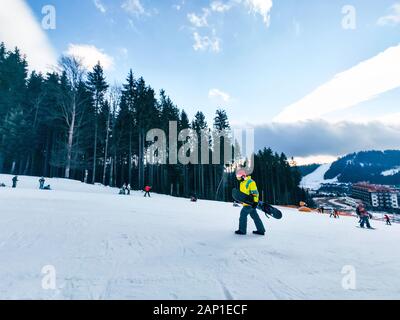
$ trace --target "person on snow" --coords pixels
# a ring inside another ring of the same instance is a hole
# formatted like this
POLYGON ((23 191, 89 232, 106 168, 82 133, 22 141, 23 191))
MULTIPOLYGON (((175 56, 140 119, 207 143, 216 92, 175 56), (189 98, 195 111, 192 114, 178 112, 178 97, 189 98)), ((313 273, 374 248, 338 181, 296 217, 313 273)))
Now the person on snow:
POLYGON ((361 223, 361 209, 364 207, 362 203, 359 203, 356 209, 356 213, 359 218, 359 223, 361 223))
POLYGON ((19 180, 18 181, 18 176, 14 176, 12 179, 12 188, 16 188, 17 187, 17 183, 19 180))
POLYGON ((193 194, 191 197, 191 202, 197 202, 198 200, 196 194, 193 194))
POLYGON ((132 194, 131 193, 131 186, 129 183, 126 188, 127 194, 128 195, 132 194))
POLYGON ((240 184, 240 191, 245 194, 253 196, 254 203, 250 206, 251 205, 244 204, 240 214, 239 225, 239 230, 236 231, 235 234, 240 235, 246 235, 247 231, 247 222, 248 214, 252 218, 258 231, 253 231, 254 234, 265 236, 265 229, 263 224, 256 210, 259 203, 259 194, 256 183, 249 175, 248 177, 245 170, 241 169, 237 171, 236 176, 240 184))
POLYGON ((360 211, 361 222, 360 225, 361 228, 364 228, 364 225, 366 225, 368 229, 372 229, 371 225, 370 224, 369 220, 372 216, 365 208, 364 206, 361 206, 360 211))
POLYGON ((39 180, 39 189, 42 190, 44 189, 44 185, 45 181, 44 177, 41 177, 39 180))
POLYGON ((339 212, 336 208, 334 211, 334 216, 335 220, 337 217, 339 219, 340 218, 339 213, 339 212))
POLYGON ((384 219, 385 217, 386 225, 390 225, 391 227, 391 222, 390 217, 386 214, 385 213, 384 219))
POLYGON ((119 194, 122 195, 126 195, 126 189, 127 187, 125 183, 124 183, 120 190, 119 194))
POLYGON ((144 190, 145 192, 144 197, 148 197, 147 196, 151 197, 150 194, 150 190, 151 192, 152 187, 148 186, 145 186, 144 190))

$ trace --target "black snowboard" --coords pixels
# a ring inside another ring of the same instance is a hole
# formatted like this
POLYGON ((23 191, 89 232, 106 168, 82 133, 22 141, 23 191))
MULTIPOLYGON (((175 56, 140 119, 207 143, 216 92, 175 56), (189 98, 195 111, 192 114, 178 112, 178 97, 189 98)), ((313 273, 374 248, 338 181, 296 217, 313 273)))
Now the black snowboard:
POLYGON ((356 228, 364 229, 369 230, 377 230, 377 229, 372 227, 370 228, 365 227, 363 228, 360 226, 356 226, 356 228))
MULTIPOLYGON (((282 212, 279 210, 266 203, 260 201, 258 207, 256 208, 262 211, 268 216, 270 216, 276 219, 282 219, 282 212)), ((232 195, 233 199, 239 202, 246 204, 251 205, 254 203, 253 198, 252 196, 244 194, 240 190, 236 189, 232 189, 232 195)))

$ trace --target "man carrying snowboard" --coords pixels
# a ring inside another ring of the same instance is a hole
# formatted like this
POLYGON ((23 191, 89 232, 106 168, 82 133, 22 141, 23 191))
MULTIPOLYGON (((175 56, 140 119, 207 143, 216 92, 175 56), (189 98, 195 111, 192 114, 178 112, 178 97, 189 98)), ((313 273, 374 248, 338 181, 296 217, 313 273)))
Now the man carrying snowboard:
POLYGON ((252 232, 255 234, 265 236, 265 229, 263 224, 256 210, 259 202, 259 193, 257 189, 257 186, 254 180, 253 181, 249 175, 248 177, 245 170, 241 169, 237 171, 236 176, 240 184, 240 191, 245 194, 253 196, 254 204, 251 206, 244 203, 240 214, 239 225, 239 230, 235 232, 238 235, 246 235, 247 231, 247 220, 248 214, 253 219, 257 229, 257 231, 252 232))

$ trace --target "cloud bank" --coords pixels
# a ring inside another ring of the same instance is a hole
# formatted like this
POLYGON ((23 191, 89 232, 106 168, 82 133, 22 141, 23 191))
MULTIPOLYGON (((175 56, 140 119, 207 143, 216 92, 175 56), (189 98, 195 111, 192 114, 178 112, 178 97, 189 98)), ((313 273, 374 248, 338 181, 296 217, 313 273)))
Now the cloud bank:
POLYGON ((274 151, 283 152, 289 156, 302 157, 307 157, 321 155, 339 156, 357 151, 376 149, 380 150, 387 149, 400 149, 400 123, 389 125, 378 121, 367 123, 362 123, 342 122, 334 123, 323 121, 310 120, 296 123, 274 123, 257 126, 255 128, 255 141, 257 150, 266 147, 271 147, 274 151))
POLYGON ((301 100, 285 108, 274 120, 277 122, 294 122, 304 120, 319 118, 328 113, 348 108, 372 99, 384 93, 396 88, 400 87, 400 45, 389 48, 372 58, 364 61, 352 68, 336 75, 333 79, 322 85, 301 100))

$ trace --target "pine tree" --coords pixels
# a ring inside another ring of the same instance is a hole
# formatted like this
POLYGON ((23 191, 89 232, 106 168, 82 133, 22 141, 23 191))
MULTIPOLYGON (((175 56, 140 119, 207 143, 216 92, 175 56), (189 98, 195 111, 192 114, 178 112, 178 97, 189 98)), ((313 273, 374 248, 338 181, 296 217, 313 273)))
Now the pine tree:
POLYGON ((89 89, 92 94, 94 103, 94 136, 93 159, 92 182, 94 184, 96 180, 97 151, 98 137, 98 116, 101 107, 104 102, 104 97, 106 92, 108 88, 108 85, 105 78, 103 69, 99 61, 94 67, 92 72, 89 72, 88 75, 87 84, 89 89))

